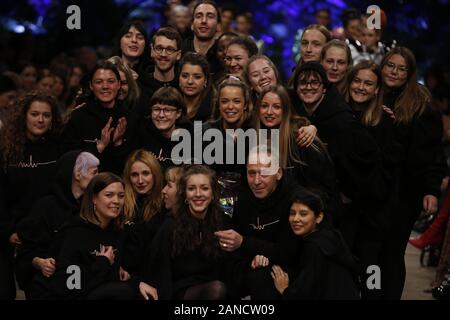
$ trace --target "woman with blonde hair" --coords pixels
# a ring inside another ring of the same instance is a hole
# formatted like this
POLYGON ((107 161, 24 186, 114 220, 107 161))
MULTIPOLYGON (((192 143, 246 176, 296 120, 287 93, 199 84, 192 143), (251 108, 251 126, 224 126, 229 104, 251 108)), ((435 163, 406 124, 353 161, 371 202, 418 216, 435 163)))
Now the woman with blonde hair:
POLYGON ((391 279, 385 279, 388 292, 390 299, 400 299, 403 289, 405 278, 404 254, 413 226, 421 211, 431 214, 438 209, 438 198, 441 194, 440 185, 445 173, 445 167, 442 144, 442 122, 441 115, 429 107, 430 101, 430 94, 426 87, 417 82, 417 74, 416 61, 412 52, 404 47, 396 47, 387 53, 381 63, 382 86, 383 92, 383 103, 392 110, 395 116, 395 136, 404 149, 404 161, 401 166, 399 193, 399 207, 396 211, 394 226, 390 235, 391 260, 396 262, 396 268, 391 275, 391 279))
POLYGON ((163 203, 161 193, 163 187, 164 179, 161 168, 157 159, 148 151, 141 149, 133 152, 129 157, 125 165, 123 176, 125 187, 124 214, 125 226, 125 241, 124 264, 125 269, 132 273, 138 272, 141 266, 143 253, 147 245, 151 243, 154 235, 164 219, 164 216, 161 211, 163 203))
POLYGON ((353 65, 353 61, 350 49, 345 42, 340 40, 335 39, 326 43, 323 47, 321 53, 320 60, 326 72, 328 80, 333 84, 342 95, 346 81, 346 75, 349 68, 353 65))
POLYGON ((281 85, 265 87, 262 91, 257 103, 255 111, 255 126, 256 130, 265 129, 272 131, 272 129, 278 129, 279 135, 278 143, 280 159, 280 166, 287 172, 293 175, 297 182, 304 187, 316 189, 321 192, 322 197, 326 203, 328 212, 336 213, 337 197, 336 180, 333 164, 324 144, 316 137, 310 147, 303 148, 297 145, 295 140, 298 129, 300 127, 309 125, 309 121, 304 117, 297 116, 294 112, 287 90, 281 85))

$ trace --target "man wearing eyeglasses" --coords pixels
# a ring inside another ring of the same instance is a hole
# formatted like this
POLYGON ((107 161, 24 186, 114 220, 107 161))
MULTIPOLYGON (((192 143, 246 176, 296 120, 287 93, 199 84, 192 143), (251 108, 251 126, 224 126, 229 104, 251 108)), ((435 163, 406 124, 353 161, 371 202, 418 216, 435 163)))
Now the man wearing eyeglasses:
POLYGON ((150 69, 140 77, 137 79, 142 93, 142 103, 140 103, 139 114, 143 116, 148 116, 148 103, 155 92, 162 87, 171 87, 178 88, 178 78, 176 69, 176 65, 181 57, 181 46, 182 40, 180 34, 174 29, 170 27, 165 27, 157 30, 152 39, 151 48, 151 56, 154 62, 154 68, 150 69))

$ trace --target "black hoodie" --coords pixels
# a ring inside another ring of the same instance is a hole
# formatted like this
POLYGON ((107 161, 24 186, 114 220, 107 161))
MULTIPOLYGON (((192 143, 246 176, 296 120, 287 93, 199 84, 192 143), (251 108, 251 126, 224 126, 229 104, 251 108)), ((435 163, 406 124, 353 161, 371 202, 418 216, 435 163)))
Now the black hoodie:
POLYGON ((345 242, 339 232, 325 228, 316 231, 301 240, 300 253, 296 272, 297 276, 291 278, 289 286, 283 293, 283 298, 287 299, 330 300, 353 300, 360 299, 356 280, 358 272, 357 265, 345 242))
MULTIPOLYGON (((123 117, 128 118, 128 112, 124 106, 120 104, 116 104, 113 108, 104 108, 97 101, 90 99, 87 104, 72 111, 71 115, 62 133, 62 143, 64 151, 76 150, 80 149, 91 153, 100 159, 101 167, 102 171, 109 171, 121 175, 123 168, 122 158, 120 156, 120 152, 126 143, 125 141, 120 147, 113 147, 112 142, 100 155, 97 149, 97 141, 101 139, 101 132, 107 123, 109 118, 112 117, 112 122, 111 127, 116 127, 119 118, 123 117)), ((126 127, 128 131, 129 123, 126 127)))
POLYGON ((17 227, 17 231, 23 244, 18 249, 16 259, 16 274, 19 285, 22 289, 26 290, 32 278, 37 271, 32 265, 32 261, 34 257, 47 258, 51 258, 49 251, 57 231, 66 220, 80 212, 80 199, 75 199, 71 189, 72 185, 73 170, 77 158, 81 152, 81 150, 68 152, 57 161, 56 180, 49 195, 37 201, 31 210, 29 217, 23 220, 17 227))
MULTIPOLYGON (((172 150, 179 142, 177 141, 173 141, 169 138, 164 137, 158 129, 154 125, 151 118, 141 118, 135 131, 134 132, 130 142, 128 145, 128 153, 134 150, 143 148, 151 152, 156 157, 164 171, 168 168, 175 165, 174 160, 171 156, 172 150)), ((191 133, 191 137, 193 137, 192 131, 194 130, 191 122, 183 119, 176 124, 176 128, 185 129, 191 133)), ((193 146, 193 141, 191 141, 191 142, 193 146)))
MULTIPOLYGON (((394 132, 398 142, 402 145, 404 153, 404 161, 402 166, 401 181, 402 187, 406 189, 411 197, 416 195, 420 197, 427 195, 433 195, 439 198, 441 194, 440 188, 442 179, 445 175, 445 160, 442 141, 442 119, 440 114, 427 106, 424 112, 420 115, 416 114, 408 125, 397 123, 394 128, 394 132)), ((385 105, 392 109, 402 90, 398 90, 386 92, 383 101, 385 105)))
POLYGON ((251 260, 256 255, 263 255, 273 262, 289 263, 295 252, 295 246, 287 246, 284 244, 296 244, 295 237, 290 230, 288 219, 291 204, 290 200, 292 193, 299 186, 290 175, 284 175, 275 190, 265 199, 260 199, 256 198, 246 182, 242 183, 235 211, 232 220, 235 230, 243 236, 243 241, 240 250, 241 254, 251 260))
POLYGON ((97 225, 84 220, 77 215, 64 224, 59 232, 58 239, 61 241, 59 246, 52 248, 52 250, 57 249, 54 253, 56 258, 56 269, 54 274, 49 278, 45 279, 40 275, 33 282, 41 281, 45 283, 48 289, 49 298, 66 299, 83 299, 94 289, 100 285, 112 281, 119 281, 119 262, 121 259, 122 248, 120 246, 120 241, 121 233, 112 222, 105 230, 97 225), (70 271, 69 266, 77 266, 80 270, 80 289, 75 288, 71 290, 67 285, 69 277, 75 274, 74 271, 70 271), (108 246, 112 246, 115 251, 115 259, 112 265, 106 257, 96 255, 100 250, 101 245, 108 246))
POLYGON ((0 242, 6 241, 12 233, 16 232, 16 225, 24 218, 28 215, 32 206, 38 199, 47 194, 53 181, 56 168, 56 163, 60 154, 59 141, 51 135, 47 135, 35 141, 28 140, 25 144, 23 161, 15 163, 0 164, 0 183, 4 192, 0 194, 0 197, 5 197, 0 202, 4 201, 5 210, 0 213, 0 242))
POLYGON ((291 97, 298 114, 307 117, 317 128, 320 139, 326 144, 330 155, 334 163, 339 191, 349 198, 363 206, 372 206, 384 200, 386 196, 385 192, 386 188, 385 174, 382 165, 382 156, 375 140, 363 126, 355 118, 350 108, 332 85, 327 91, 323 99, 310 117, 295 92, 291 90, 291 97))

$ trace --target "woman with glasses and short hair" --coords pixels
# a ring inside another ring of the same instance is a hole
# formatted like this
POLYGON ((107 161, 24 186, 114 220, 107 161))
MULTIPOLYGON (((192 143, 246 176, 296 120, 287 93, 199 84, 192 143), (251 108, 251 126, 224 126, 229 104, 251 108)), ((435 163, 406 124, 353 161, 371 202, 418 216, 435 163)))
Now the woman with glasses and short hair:
POLYGON ((157 90, 150 100, 150 107, 147 112, 145 118, 140 119, 130 143, 129 150, 130 152, 134 150, 143 148, 152 153, 158 161, 164 172, 169 166, 179 165, 187 159, 176 157, 172 158, 172 150, 179 142, 170 140, 172 135, 176 129, 185 129, 192 133, 192 125, 190 121, 185 118, 186 114, 186 106, 183 97, 177 89, 170 87, 164 87, 157 90))

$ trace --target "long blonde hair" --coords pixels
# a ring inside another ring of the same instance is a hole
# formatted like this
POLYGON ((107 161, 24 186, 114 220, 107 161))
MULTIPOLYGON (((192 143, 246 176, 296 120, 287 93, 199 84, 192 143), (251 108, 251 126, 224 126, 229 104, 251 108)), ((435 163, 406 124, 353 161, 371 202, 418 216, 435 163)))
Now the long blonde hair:
POLYGON ((379 123, 381 119, 383 114, 382 103, 383 96, 381 88, 381 71, 379 67, 375 62, 371 61, 362 61, 350 69, 347 78, 346 85, 344 91, 344 95, 346 102, 351 103, 352 99, 351 97, 350 90, 351 84, 356 76, 360 70, 370 70, 377 78, 377 83, 376 85, 379 90, 376 96, 372 98, 368 105, 366 109, 362 111, 362 116, 361 121, 364 126, 375 126, 379 123))
POLYGON ((290 162, 305 164, 294 150, 296 150, 295 139, 293 139, 293 134, 296 130, 298 125, 297 121, 301 118, 294 113, 289 96, 285 88, 280 85, 271 85, 263 89, 258 99, 255 111, 254 126, 258 131, 261 127, 261 122, 259 118, 260 114, 260 109, 264 96, 268 93, 275 93, 280 99, 283 110, 282 119, 279 128, 280 135, 279 136, 279 152, 280 166, 285 170, 290 162))
MULTIPOLYGON (((425 110, 431 99, 430 93, 426 87, 417 82, 417 76, 416 61, 413 53, 405 47, 395 47, 385 55, 381 63, 381 68, 382 70, 391 57, 396 54, 402 56, 405 60, 407 68, 407 79, 404 88, 396 100, 393 106, 388 106, 393 108, 396 117, 395 121, 404 124, 409 124, 416 115, 421 115, 425 110)), ((383 81, 383 87, 386 88, 386 87, 383 81)))
POLYGON ((162 209, 162 199, 161 190, 162 192, 164 178, 159 162, 151 153, 142 149, 140 149, 133 152, 129 157, 125 165, 123 174, 123 178, 125 185, 125 198, 124 213, 126 222, 130 222, 135 218, 137 204, 136 199, 136 194, 133 188, 130 177, 131 173, 131 168, 134 163, 138 161, 143 163, 149 167, 152 175, 153 175, 153 186, 149 193, 146 196, 143 207, 143 217, 144 221, 148 221, 157 213, 162 209))

